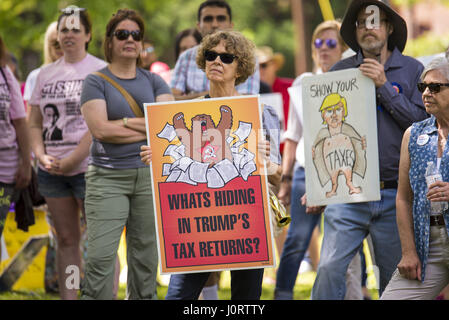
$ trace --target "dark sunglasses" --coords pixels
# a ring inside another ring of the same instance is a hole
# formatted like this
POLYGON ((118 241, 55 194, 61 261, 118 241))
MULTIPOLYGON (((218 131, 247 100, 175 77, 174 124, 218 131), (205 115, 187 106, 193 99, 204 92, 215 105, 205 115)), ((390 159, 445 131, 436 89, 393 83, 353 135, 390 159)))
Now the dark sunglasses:
POLYGON ((220 53, 220 54, 214 51, 209 51, 209 50, 205 52, 205 58, 206 60, 211 62, 216 60, 217 56, 219 56, 221 61, 226 64, 230 64, 237 58, 235 55, 227 53, 220 53))
POLYGON ((213 21, 214 19, 218 20, 216 21, 221 23, 223 22, 226 22, 228 18, 227 17, 226 15, 219 15, 214 17, 209 15, 204 17, 203 18, 203 22, 208 23, 214 22, 213 21))
POLYGON ((436 93, 440 92, 442 86, 447 87, 449 87, 449 83, 428 83, 430 84, 424 83, 418 83, 417 85, 418 89, 421 93, 425 93, 424 92, 428 86, 430 92, 432 93, 436 93))
POLYGON ((316 49, 320 49, 323 46, 324 42, 329 49, 333 49, 336 48, 337 44, 337 40, 331 38, 327 39, 324 39, 318 38, 314 41, 314 45, 316 49))
POLYGON ((131 31, 127 30, 116 30, 114 33, 114 34, 118 40, 122 40, 121 41, 126 40, 130 37, 128 36, 131 35, 134 41, 141 41, 142 39, 142 33, 138 30, 131 31))

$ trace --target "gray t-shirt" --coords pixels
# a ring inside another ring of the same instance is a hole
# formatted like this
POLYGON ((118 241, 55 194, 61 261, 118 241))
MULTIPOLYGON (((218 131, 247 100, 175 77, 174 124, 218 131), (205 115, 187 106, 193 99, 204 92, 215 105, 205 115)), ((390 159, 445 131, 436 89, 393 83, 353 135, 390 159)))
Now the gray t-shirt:
MULTIPOLYGON (((91 148, 89 164, 107 168, 122 169, 140 168, 145 166, 140 159, 140 146, 148 143, 144 140, 139 142, 127 144, 118 144, 102 142, 93 137, 93 142, 91 148)), ((90 74, 84 81, 81 99, 81 105, 91 100, 98 99, 102 99, 106 101, 108 120, 117 120, 125 117, 134 118, 135 116, 128 103, 121 93, 107 81, 96 75, 90 74)), ((171 94, 171 90, 166 83, 160 76, 138 67, 135 79, 120 79, 113 75, 107 67, 99 71, 108 76, 122 86, 135 100, 139 106, 143 109, 143 103, 150 103, 155 102, 157 96, 164 94, 171 94)))

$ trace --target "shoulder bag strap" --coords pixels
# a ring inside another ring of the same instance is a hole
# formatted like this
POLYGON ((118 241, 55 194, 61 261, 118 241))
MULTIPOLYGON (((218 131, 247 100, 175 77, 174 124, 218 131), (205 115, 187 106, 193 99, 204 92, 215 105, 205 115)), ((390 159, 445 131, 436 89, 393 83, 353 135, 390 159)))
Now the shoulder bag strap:
POLYGON ((93 74, 99 76, 108 82, 118 90, 124 97, 127 101, 134 114, 138 117, 144 117, 144 115, 142 111, 135 100, 134 99, 126 90, 115 81, 108 76, 100 72, 93 72, 93 74))

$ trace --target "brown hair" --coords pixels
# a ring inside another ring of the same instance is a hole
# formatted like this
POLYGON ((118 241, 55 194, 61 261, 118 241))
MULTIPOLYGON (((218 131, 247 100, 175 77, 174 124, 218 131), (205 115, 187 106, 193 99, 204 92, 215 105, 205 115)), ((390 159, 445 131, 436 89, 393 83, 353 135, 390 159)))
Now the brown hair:
MULTIPOLYGON (((112 49, 111 45, 114 34, 116 28, 119 23, 125 20, 130 20, 135 22, 139 27, 142 37, 142 44, 143 46, 144 33, 145 29, 144 22, 140 15, 135 11, 131 9, 125 9, 119 9, 113 16, 109 21, 106 27, 106 31, 104 43, 103 45, 105 58, 108 63, 112 62, 112 49)), ((137 60, 138 67, 141 63, 140 54, 137 60)))
POLYGON ((64 16, 65 17, 69 17, 77 12, 79 15, 80 21, 84 27, 85 31, 85 35, 86 34, 90 33, 90 38, 88 42, 87 41, 85 45, 85 49, 87 52, 89 43, 92 39, 92 32, 91 34, 92 27, 92 23, 89 15, 86 9, 82 8, 81 7, 81 11, 80 8, 72 8, 71 10, 69 6, 68 8, 64 9, 63 10, 63 11, 59 16, 57 20, 57 30, 59 30, 60 23, 64 16))
POLYGON ((206 63, 205 58, 205 52, 215 47, 223 40, 224 40, 227 52, 233 54, 237 57, 237 72, 239 76, 236 78, 235 85, 238 85, 246 81, 248 77, 254 73, 256 64, 255 51, 255 47, 254 43, 239 32, 235 31, 218 31, 206 36, 202 41, 198 49, 197 59, 196 60, 197 64, 201 70, 205 71, 205 67, 206 63))

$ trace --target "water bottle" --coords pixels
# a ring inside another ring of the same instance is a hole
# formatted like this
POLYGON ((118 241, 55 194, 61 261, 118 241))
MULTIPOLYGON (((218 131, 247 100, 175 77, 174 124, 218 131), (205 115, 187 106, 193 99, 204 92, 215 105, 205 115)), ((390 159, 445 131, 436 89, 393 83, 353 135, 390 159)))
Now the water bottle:
MULTIPOLYGON (((437 181, 442 181, 442 176, 434 162, 430 161, 431 162, 427 162, 427 167, 425 175, 427 186, 429 190, 429 186, 437 181)), ((444 212, 444 211, 448 209, 448 203, 444 201, 438 202, 430 201, 431 213, 432 214, 440 214, 444 212)))

